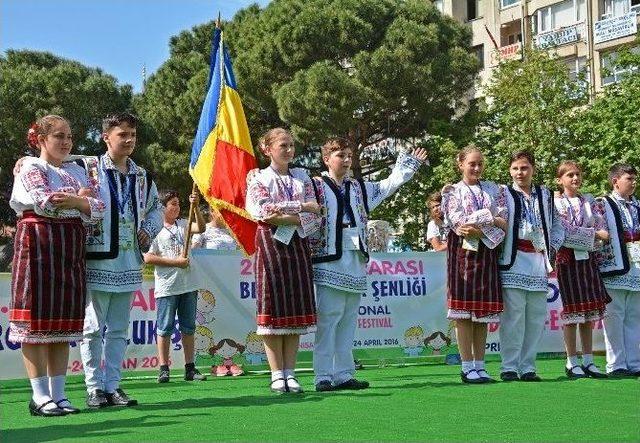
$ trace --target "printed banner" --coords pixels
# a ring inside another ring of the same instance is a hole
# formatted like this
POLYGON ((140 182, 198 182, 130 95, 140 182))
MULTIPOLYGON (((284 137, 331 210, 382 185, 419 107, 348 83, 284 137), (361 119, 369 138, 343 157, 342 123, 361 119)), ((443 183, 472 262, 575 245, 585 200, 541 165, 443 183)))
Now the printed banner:
MULTIPOLYGON (((355 340, 356 356, 394 362, 423 357, 440 356, 451 362, 456 361, 458 352, 453 325, 446 318, 446 253, 408 252, 404 253, 374 253, 367 267, 369 288, 361 297, 355 340)), ((193 251, 191 266, 200 286, 196 320, 196 364, 218 375, 237 375, 245 368, 265 367, 266 361, 262 340, 255 333, 255 283, 252 260, 237 252, 198 249, 193 251)), ((145 278, 142 290, 136 292, 132 306, 127 355, 121 366, 128 370, 152 370, 158 367, 156 344, 156 307, 152 278, 145 278)), ((0 379, 23 378, 25 374, 19 345, 8 341, 8 309, 10 302, 10 275, 0 273, 0 379)), ((560 318, 561 302, 555 280, 550 280, 548 300, 548 316, 539 352, 564 352, 560 318)), ((309 334, 301 337, 299 364, 306 367, 311 365, 314 336, 309 334)), ((184 365, 179 333, 177 329, 172 336, 171 357, 175 368, 184 365)), ((80 374, 82 370, 78 344, 72 343, 68 374, 80 374)), ((487 353, 499 353, 498 324, 489 324, 487 353)), ((604 351, 602 325, 598 322, 594 335, 594 350, 604 351)))

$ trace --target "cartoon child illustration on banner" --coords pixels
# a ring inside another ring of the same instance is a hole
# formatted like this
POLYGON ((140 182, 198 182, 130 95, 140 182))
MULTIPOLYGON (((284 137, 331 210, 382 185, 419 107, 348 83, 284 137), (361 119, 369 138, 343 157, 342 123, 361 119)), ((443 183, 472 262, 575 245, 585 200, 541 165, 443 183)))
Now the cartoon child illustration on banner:
POLYGON ((205 326, 201 325, 197 325, 196 328, 194 340, 195 350, 195 363, 196 367, 201 366, 212 366, 213 370, 213 359, 209 352, 210 348, 214 345, 213 334, 212 330, 205 326))
POLYGON ((212 315, 216 305, 216 299, 212 292, 203 288, 198 291, 198 299, 196 311, 196 320, 198 324, 203 325, 209 325, 216 318, 212 315))
POLYGON ((424 329, 420 326, 410 326, 405 332, 404 336, 405 346, 403 350, 406 355, 410 357, 414 357, 418 356, 423 352, 424 348, 423 342, 424 338, 424 329))
MULTIPOLYGON (((245 346, 236 342, 234 339, 226 338, 221 340, 214 346, 209 349, 209 353, 214 357, 214 361, 222 360, 215 368, 215 376, 239 376, 244 374, 243 370, 234 360, 234 356, 237 360, 245 350, 245 346)), ((214 369, 212 366, 212 373, 214 373, 214 369)))
POLYGON ((264 344, 260 336, 254 332, 250 332, 246 337, 245 350, 244 354, 245 360, 248 365, 260 365, 266 363, 266 353, 264 348, 264 344))

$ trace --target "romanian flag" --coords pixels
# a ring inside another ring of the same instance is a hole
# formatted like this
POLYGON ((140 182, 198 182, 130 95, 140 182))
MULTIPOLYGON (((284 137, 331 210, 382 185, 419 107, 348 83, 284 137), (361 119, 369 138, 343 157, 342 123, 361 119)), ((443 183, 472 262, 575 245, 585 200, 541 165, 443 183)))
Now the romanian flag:
POLYGON ((246 184, 247 173, 257 165, 242 104, 237 89, 230 57, 224 45, 222 30, 216 28, 214 32, 210 64, 209 87, 202 109, 196 135, 193 143, 189 171, 196 185, 208 203, 220 213, 229 230, 245 253, 251 256, 255 251, 255 236, 257 225, 245 210, 246 184))

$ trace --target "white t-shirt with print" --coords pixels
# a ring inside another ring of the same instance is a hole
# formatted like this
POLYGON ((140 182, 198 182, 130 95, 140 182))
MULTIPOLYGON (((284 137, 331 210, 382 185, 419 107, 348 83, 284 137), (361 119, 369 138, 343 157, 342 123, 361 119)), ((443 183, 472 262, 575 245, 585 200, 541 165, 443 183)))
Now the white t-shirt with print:
MULTIPOLYGON (((192 275, 190 267, 184 268, 155 265, 155 287, 154 294, 156 298, 182 294, 188 292, 195 291, 199 289, 192 275)), ((164 226, 152 242, 149 253, 166 258, 176 258, 180 257, 185 241, 187 221, 183 219, 177 219, 173 226, 169 227, 164 226)))

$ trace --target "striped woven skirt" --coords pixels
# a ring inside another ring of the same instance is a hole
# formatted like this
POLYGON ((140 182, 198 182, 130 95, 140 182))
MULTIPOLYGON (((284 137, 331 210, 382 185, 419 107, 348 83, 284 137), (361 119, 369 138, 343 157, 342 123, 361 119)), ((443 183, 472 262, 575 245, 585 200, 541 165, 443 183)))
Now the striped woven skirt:
POLYGON ((296 232, 288 245, 274 239, 275 228, 260 223, 256 236, 256 245, 255 268, 257 300, 257 334, 264 335, 303 334, 315 331, 316 315, 311 257, 307 239, 300 238, 296 232))
POLYGON ((447 239, 447 299, 450 319, 458 319, 467 318, 477 321, 498 321, 497 314, 503 310, 502 288, 498 270, 498 261, 497 250, 488 249, 480 240, 478 251, 472 251, 462 248, 463 238, 451 230, 447 239))
POLYGON ((43 217, 30 212, 25 212, 24 216, 18 221, 15 236, 14 255, 12 269, 12 296, 9 313, 10 327, 9 340, 13 342, 28 343, 60 343, 81 340, 84 320, 86 291, 85 248, 86 235, 85 229, 80 219, 58 219, 43 217))
POLYGON ((590 253, 588 260, 576 260, 573 249, 561 248, 556 257, 556 269, 558 284, 563 305, 562 320, 566 323, 582 323, 586 321, 595 321, 603 318, 607 302, 611 302, 611 298, 607 292, 599 272, 597 263, 594 254, 590 253))

